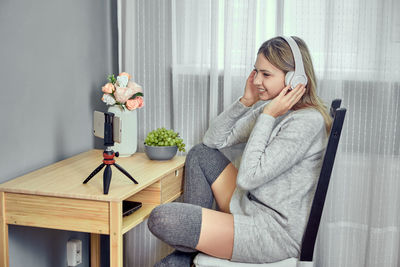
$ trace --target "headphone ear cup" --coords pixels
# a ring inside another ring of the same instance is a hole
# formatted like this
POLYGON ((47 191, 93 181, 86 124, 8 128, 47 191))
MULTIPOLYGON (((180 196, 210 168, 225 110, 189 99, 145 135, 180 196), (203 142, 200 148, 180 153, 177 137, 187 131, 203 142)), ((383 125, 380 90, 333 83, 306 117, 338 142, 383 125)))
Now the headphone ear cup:
POLYGON ((292 79, 294 75, 294 71, 290 71, 286 73, 285 78, 285 86, 288 86, 291 82, 292 79))

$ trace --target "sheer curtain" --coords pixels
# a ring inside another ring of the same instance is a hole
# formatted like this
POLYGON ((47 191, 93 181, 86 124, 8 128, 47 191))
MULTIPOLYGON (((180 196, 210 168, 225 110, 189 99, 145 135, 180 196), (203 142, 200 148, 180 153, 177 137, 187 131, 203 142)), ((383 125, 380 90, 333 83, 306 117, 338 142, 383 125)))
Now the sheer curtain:
MULTIPOLYGON (((333 98, 342 98, 342 105, 348 110, 322 219, 315 252, 316 266, 347 266, 351 267, 384 266, 400 266, 399 249, 400 141, 400 20, 397 14, 400 9, 400 2, 396 0, 378 1, 339 0, 333 1, 307 0, 210 0, 206 1, 186 0, 119 0, 119 40, 120 70, 132 73, 135 81, 143 86, 146 107, 139 112, 139 151, 143 151, 143 141, 147 133, 155 128, 163 126, 177 130, 184 139, 188 151, 193 145, 200 143, 210 121, 243 94, 245 81, 253 66, 257 50, 263 41, 281 34, 299 36, 308 44, 317 74, 319 93, 328 106, 333 98)), ((150 266, 171 249, 149 235, 145 224, 125 235, 125 261, 128 266, 150 266)), ((231 156, 237 166, 242 146, 238 146, 231 156)))

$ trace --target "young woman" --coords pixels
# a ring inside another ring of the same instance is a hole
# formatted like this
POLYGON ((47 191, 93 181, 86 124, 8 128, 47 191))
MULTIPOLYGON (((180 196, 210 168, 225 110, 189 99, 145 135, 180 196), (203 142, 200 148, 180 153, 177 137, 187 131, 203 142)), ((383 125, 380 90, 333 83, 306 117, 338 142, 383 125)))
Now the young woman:
POLYGON ((322 158, 331 124, 331 119, 324 104, 316 93, 316 80, 310 54, 304 41, 297 37, 292 37, 296 42, 301 52, 308 81, 306 86, 300 84, 292 90, 285 86, 285 74, 296 67, 290 45, 280 36, 267 41, 260 47, 254 67, 247 80, 243 96, 239 98, 217 117, 212 122, 203 139, 203 144, 196 145, 188 153, 185 166, 184 203, 171 203, 162 205, 154 209, 149 218, 148 225, 151 232, 177 250, 160 261, 154 266, 189 266, 197 251, 234 261, 258 263, 273 262, 298 256, 302 239, 321 166, 322 158), (239 170, 218 150, 241 142, 247 142, 243 152, 239 170), (217 211, 211 209, 214 199, 218 207, 217 211))

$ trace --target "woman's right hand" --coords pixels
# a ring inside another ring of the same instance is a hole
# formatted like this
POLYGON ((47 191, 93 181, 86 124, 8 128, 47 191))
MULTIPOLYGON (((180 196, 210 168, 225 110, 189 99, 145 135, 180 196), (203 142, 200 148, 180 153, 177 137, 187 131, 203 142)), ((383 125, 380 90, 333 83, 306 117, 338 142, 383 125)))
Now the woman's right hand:
POLYGON ((256 70, 253 70, 250 74, 246 82, 246 84, 244 94, 242 98, 240 100, 243 104, 249 107, 250 106, 251 106, 260 100, 259 96, 259 92, 257 88, 254 84, 254 78, 256 74, 256 70))

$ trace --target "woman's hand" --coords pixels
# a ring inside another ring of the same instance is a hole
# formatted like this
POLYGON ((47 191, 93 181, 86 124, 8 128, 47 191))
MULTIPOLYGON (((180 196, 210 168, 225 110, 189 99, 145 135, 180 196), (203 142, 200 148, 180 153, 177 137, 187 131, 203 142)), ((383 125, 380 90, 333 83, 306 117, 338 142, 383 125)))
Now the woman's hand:
POLYGON ((250 74, 246 82, 245 91, 243 96, 240 100, 243 104, 249 107, 256 103, 256 102, 260 100, 258 88, 254 85, 254 78, 256 74, 256 72, 254 69, 250 74))
POLYGON ((296 104, 301 98, 305 92, 306 88, 303 84, 298 84, 296 88, 288 92, 290 85, 285 87, 280 93, 278 96, 277 96, 270 102, 264 107, 263 113, 273 116, 275 118, 284 114, 296 104))

